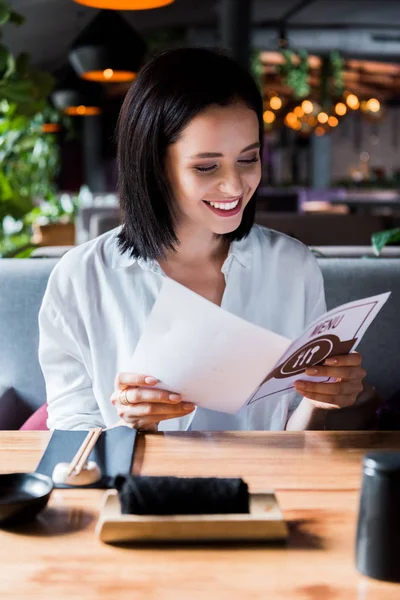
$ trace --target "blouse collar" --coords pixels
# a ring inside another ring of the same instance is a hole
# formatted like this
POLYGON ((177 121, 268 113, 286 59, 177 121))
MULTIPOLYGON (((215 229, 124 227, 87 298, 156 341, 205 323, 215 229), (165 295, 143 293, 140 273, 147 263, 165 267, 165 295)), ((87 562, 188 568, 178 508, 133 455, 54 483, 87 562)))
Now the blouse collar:
MULTIPOLYGON (((156 260, 151 259, 135 258, 130 256, 128 251, 122 252, 118 246, 117 242, 117 238, 120 228, 117 228, 116 232, 113 238, 112 256, 111 265, 113 269, 118 269, 127 268, 135 264, 146 271, 162 272, 156 260)), ((252 237, 251 233, 245 238, 241 240, 232 242, 226 259, 222 268, 222 270, 230 264, 233 259, 237 260, 240 265, 245 268, 249 268, 251 264, 251 253, 252 237)))

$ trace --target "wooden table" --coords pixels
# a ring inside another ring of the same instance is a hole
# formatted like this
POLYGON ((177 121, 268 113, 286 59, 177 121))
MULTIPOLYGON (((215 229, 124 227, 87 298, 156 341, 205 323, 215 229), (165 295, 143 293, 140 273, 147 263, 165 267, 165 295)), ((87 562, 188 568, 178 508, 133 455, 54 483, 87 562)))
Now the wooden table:
MULTIPOLYGON (((36 523, 27 528, 0 531, 0 598, 6 600, 24 599, 61 600, 195 599, 220 600, 230 599, 371 600, 400 599, 400 585, 383 583, 361 576, 354 568, 354 543, 358 506, 362 455, 371 448, 400 448, 400 432, 309 432, 303 433, 275 432, 194 433, 139 435, 134 464, 134 472, 148 475, 213 476, 243 476, 255 492, 274 487, 291 531, 288 546, 213 546, 139 548, 104 545, 95 537, 94 531, 103 492, 99 490, 55 490, 49 504, 36 523)), ((0 432, 0 472, 34 470, 50 436, 49 432, 0 432)))

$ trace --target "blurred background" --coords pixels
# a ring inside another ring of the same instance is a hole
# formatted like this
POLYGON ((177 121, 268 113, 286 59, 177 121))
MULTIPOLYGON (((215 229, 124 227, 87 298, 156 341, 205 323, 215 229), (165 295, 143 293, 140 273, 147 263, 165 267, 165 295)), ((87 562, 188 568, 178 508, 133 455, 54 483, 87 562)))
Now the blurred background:
POLYGON ((400 3, 395 0, 49 0, 0 0, 0 257, 55 256, 118 225, 116 150, 113 136, 119 110, 129 86, 143 64, 158 51, 177 46, 222 47, 254 74, 264 97, 265 146, 262 183, 257 196, 257 222, 296 237, 324 256, 400 255, 400 3))

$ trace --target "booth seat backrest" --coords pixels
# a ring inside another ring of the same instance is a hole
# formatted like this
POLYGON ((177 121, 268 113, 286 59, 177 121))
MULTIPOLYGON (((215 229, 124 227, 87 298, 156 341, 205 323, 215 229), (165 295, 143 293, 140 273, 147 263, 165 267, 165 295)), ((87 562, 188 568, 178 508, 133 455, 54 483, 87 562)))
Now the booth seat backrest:
MULTIPOLYGON (((14 387, 18 394, 34 409, 45 402, 45 387, 37 356, 38 344, 38 313, 49 275, 57 261, 52 259, 1 259, 0 264, 0 387, 14 387)), ((400 259, 319 259, 324 278, 328 308, 332 308, 346 302, 392 290, 391 297, 368 331, 359 348, 364 357, 364 364, 368 372, 368 380, 387 398, 400 388, 400 352, 399 348, 400 328, 400 259)))
POLYGON ((46 287, 49 275, 57 260, 53 259, 0 259, 0 386, 13 387, 21 398, 34 409, 38 408, 45 400, 45 389, 44 382, 38 359, 38 313, 46 287))
POLYGON ((329 309, 349 301, 391 291, 391 296, 368 330, 363 340, 357 349, 364 357, 363 364, 368 373, 367 380, 373 385, 387 398, 400 389, 400 259, 371 259, 367 258, 355 259, 342 259, 320 259, 319 263, 323 273, 327 303, 329 309))

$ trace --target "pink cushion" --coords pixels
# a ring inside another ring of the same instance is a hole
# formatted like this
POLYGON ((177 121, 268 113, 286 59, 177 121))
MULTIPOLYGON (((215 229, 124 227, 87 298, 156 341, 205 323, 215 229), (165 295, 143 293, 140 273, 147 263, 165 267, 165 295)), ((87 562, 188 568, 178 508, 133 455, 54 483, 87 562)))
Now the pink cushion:
POLYGON ((20 430, 48 430, 46 423, 48 415, 47 410, 47 404, 44 404, 31 415, 20 428, 20 430))

